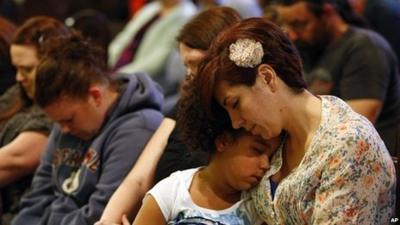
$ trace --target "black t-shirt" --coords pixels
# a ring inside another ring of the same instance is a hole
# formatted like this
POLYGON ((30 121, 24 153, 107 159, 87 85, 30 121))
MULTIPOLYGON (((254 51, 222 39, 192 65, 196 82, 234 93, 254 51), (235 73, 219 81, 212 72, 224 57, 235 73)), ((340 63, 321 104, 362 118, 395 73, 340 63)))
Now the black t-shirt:
POLYGON ((316 64, 308 76, 314 79, 329 77, 333 83, 333 87, 330 94, 337 96, 345 100, 362 99, 380 99, 383 103, 383 107, 375 125, 385 143, 392 155, 396 155, 396 152, 400 152, 400 135, 386 135, 398 131, 400 127, 400 78, 396 56, 388 43, 378 34, 372 31, 353 27, 350 27, 343 37, 325 50, 316 64))
POLYGON ((364 16, 368 23, 371 28, 383 36, 390 44, 392 48, 396 54, 398 59, 400 59, 400 2, 395 0, 367 0, 364 12, 364 16))

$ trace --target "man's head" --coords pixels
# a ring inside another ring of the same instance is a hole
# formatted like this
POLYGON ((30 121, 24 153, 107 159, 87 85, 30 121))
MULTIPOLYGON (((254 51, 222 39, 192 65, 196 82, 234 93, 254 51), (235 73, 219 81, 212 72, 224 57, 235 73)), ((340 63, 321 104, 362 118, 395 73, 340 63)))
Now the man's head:
POLYGON ((331 4, 324 3, 321 1, 316 1, 307 0, 303 1, 289 1, 285 4, 282 4, 277 7, 279 22, 285 29, 290 39, 298 45, 298 46, 316 48, 321 49, 329 43, 331 34, 331 21, 332 16, 337 16, 335 9, 331 4))
POLYGON ((106 67, 102 60, 103 54, 102 50, 76 35, 65 38, 57 38, 49 40, 46 44, 47 48, 37 70, 35 98, 37 104, 42 107, 49 117, 60 125, 63 132, 85 139, 91 139, 97 134, 104 120, 108 110, 113 100, 117 94, 111 87, 111 82, 109 77, 106 72, 106 67))
POLYGON ((348 0, 281 0, 274 6, 279 15, 279 22, 287 28, 288 34, 292 41, 312 47, 325 46, 335 39, 338 32, 343 31, 342 27, 348 24, 359 26, 365 26, 365 22, 353 12, 348 0))

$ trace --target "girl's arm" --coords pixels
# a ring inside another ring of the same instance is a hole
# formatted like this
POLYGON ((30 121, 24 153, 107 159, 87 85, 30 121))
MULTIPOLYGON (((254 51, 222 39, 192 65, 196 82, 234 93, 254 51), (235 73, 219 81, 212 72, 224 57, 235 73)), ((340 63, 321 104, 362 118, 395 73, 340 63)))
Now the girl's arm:
POLYGON ((129 218, 133 218, 136 214, 141 204, 144 195, 154 184, 154 179, 156 167, 161 156, 167 144, 168 139, 175 126, 175 121, 166 117, 162 122, 159 127, 151 138, 141 154, 138 160, 128 175, 110 199, 104 211, 100 220, 96 225, 121 224, 121 219, 123 215, 127 215, 129 218))
MULTIPOLYGON (((162 213, 160 208, 155 200, 151 195, 147 195, 144 200, 143 204, 138 213, 132 225, 165 225, 166 221, 162 213)), ((123 225, 127 225, 126 223, 123 225)))

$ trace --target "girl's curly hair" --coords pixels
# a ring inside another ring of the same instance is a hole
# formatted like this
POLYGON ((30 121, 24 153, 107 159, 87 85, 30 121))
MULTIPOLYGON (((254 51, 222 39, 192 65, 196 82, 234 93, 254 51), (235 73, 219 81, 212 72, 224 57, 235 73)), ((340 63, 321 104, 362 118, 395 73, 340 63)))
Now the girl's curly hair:
POLYGON ((183 82, 181 89, 181 97, 178 103, 177 114, 177 126, 181 133, 182 141, 192 150, 199 150, 209 152, 215 152, 215 141, 217 137, 224 133, 228 133, 234 136, 236 132, 232 127, 226 111, 216 102, 214 102, 214 115, 212 118, 207 115, 206 111, 200 103, 199 92, 194 84, 194 77, 188 75, 183 82))

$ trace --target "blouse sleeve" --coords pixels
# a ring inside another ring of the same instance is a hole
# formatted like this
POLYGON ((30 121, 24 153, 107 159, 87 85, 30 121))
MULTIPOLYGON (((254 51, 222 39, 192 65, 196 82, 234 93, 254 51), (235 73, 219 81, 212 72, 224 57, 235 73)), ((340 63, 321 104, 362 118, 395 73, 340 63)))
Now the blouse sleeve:
POLYGON ((355 129, 349 134, 344 135, 337 139, 339 143, 331 153, 321 173, 321 183, 315 194, 315 204, 313 216, 313 224, 381 224, 387 218, 389 218, 393 208, 395 175, 394 177, 394 167, 389 155, 382 141, 374 130, 359 130, 355 129))

